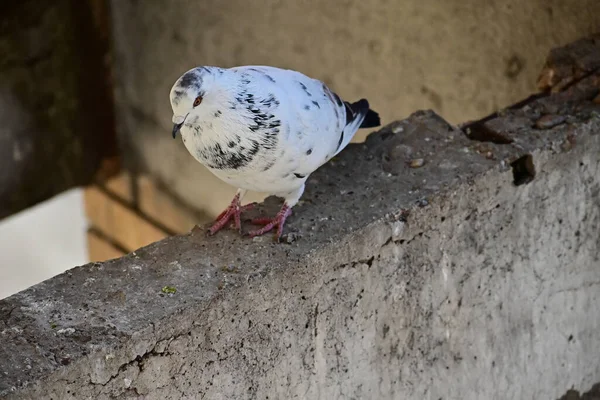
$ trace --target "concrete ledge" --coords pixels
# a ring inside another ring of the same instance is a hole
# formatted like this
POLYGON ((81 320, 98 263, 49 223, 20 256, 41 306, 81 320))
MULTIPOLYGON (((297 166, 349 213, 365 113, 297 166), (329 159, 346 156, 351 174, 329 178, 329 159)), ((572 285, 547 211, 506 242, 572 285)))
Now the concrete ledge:
MULTIPOLYGON (((566 91, 548 95, 471 127, 469 137, 430 111, 418 112, 371 135, 364 145, 352 145, 310 179, 303 202, 290 219, 288 244, 273 244, 270 237, 250 241, 230 231, 208 239, 201 230, 157 242, 118 260, 82 266, 0 301, 0 396, 9 399, 292 399, 424 399, 557 399, 572 387, 584 391, 600 380, 600 312, 600 249, 597 230, 600 225, 600 106, 591 100, 598 93, 599 76, 591 74, 566 91)), ((259 211, 275 212, 279 204, 270 198, 259 211)))

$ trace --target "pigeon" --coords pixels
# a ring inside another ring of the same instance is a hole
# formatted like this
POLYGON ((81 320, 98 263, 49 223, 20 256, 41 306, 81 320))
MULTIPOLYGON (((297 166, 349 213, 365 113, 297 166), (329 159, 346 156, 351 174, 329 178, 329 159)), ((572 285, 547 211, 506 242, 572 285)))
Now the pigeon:
POLYGON ((281 239, 285 222, 303 194, 306 181, 311 174, 345 148, 360 128, 372 128, 380 125, 379 114, 371 109, 366 98, 352 103, 344 101, 321 81, 309 77, 297 71, 268 66, 240 66, 229 68, 201 66, 189 70, 179 77, 171 88, 170 99, 173 112, 173 139, 179 132, 185 146, 191 155, 221 180, 238 189, 231 203, 218 217, 207 233, 213 235, 227 225, 232 219, 236 229, 242 234, 241 213, 251 208, 254 204, 241 205, 242 200, 247 191, 263 192, 285 199, 281 209, 274 217, 254 219, 250 222, 263 227, 247 233, 251 237, 259 236, 276 229, 275 240, 281 239))

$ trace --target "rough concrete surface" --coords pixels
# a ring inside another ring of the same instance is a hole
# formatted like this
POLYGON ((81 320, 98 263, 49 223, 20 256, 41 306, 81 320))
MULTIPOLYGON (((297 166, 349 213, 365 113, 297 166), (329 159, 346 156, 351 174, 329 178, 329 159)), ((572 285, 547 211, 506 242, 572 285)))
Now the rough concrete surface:
POLYGON ((587 392, 580 394, 578 390, 572 389, 568 390, 559 400, 600 400, 600 383, 595 385, 587 392))
MULTIPOLYGON (((172 112, 168 98, 169 89, 182 73, 198 64, 228 66, 250 64, 263 64, 295 69, 326 82, 344 98, 350 100, 366 97, 386 124, 420 109, 432 109, 453 123, 475 118, 522 99, 534 90, 539 69, 550 49, 600 30, 600 2, 596 0, 565 1, 561 0, 511 0, 493 1, 467 0, 428 1, 416 0, 372 0, 296 1, 264 0, 251 6, 244 0, 223 1, 213 0, 170 0, 167 7, 163 0, 112 0, 116 97, 121 136, 125 144, 124 161, 141 169, 168 186, 188 204, 216 216, 230 201, 236 191, 216 178, 189 155, 180 140, 175 141, 170 137, 172 112)), ((361 142, 370 131, 361 129, 355 139, 361 142)), ((262 199, 264 194, 250 193, 252 200, 262 199)))
MULTIPOLYGON (((202 230, 157 242, 118 260, 81 266, 0 301, 0 394, 7 399, 537 399, 557 399, 572 388, 583 392, 600 380, 600 314, 600 249, 598 237, 600 222, 600 106, 590 101, 600 86, 599 77, 591 76, 567 91, 542 98, 486 122, 498 135, 511 135, 512 143, 502 144, 472 140, 431 111, 419 112, 370 136, 364 144, 354 144, 310 178, 303 202, 296 208, 287 228, 291 244, 275 244, 269 235, 252 241, 228 230, 207 238, 202 230), (564 122, 549 128, 534 127, 541 117, 559 114, 564 122)), ((276 212, 279 203, 270 199, 256 211, 276 212)))

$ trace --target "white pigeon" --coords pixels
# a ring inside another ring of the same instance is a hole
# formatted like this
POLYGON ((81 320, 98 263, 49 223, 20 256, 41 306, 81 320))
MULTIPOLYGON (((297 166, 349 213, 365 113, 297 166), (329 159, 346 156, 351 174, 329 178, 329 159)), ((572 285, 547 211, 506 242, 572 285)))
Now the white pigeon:
POLYGON ((242 66, 229 69, 203 66, 188 70, 176 81, 169 94, 173 113, 173 139, 180 131, 184 144, 191 155, 220 179, 237 188, 237 192, 230 205, 223 211, 209 231, 211 235, 220 230, 233 218, 237 229, 241 234, 241 212, 247 210, 252 204, 242 206, 241 201, 248 190, 267 193, 284 198, 283 206, 274 218, 265 218, 252 221, 265 227, 248 233, 251 237, 264 234, 277 227, 276 240, 281 237, 285 221, 303 193, 308 176, 346 147, 359 128, 369 128, 381 125, 378 114, 369 108, 368 100, 362 99, 352 104, 342 100, 322 82, 295 71, 265 66, 242 66))

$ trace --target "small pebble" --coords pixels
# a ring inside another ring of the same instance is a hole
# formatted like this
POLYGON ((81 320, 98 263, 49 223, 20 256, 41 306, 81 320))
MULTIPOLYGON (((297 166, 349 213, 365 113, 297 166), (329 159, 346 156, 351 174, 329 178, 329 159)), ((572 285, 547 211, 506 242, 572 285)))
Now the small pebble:
POLYGON ((569 140, 565 140, 561 145, 561 149, 565 152, 567 152, 571 150, 573 146, 571 142, 569 140))
POLYGON ((73 335, 71 334, 75 333, 75 329, 70 327, 69 328, 59 329, 57 332, 57 334, 69 335, 73 335))
POLYGON ((291 244, 295 242, 301 238, 303 236, 299 233, 295 232, 289 232, 291 233, 283 234, 280 239, 280 242, 288 244, 291 244))
POLYGON ((576 142, 575 137, 573 134, 568 134, 567 136, 561 145, 561 149, 566 152, 570 151, 572 149, 576 142))
POLYGON ((422 158, 417 158, 419 159, 412 159, 409 164, 411 168, 419 168, 423 166, 425 162, 426 161, 422 158))
POLYGON ((493 159, 494 157, 492 152, 491 151, 487 151, 489 152, 486 152, 485 157, 488 159, 493 159))
POLYGON ((562 123, 566 120, 566 116, 552 114, 548 114, 543 116, 536 121, 535 126, 539 129, 549 129, 562 123))
POLYGON ((403 128, 401 125, 397 125, 392 128, 392 132, 395 134, 402 132, 403 132, 404 129, 403 128))
POLYGON ((424 198, 422 199, 421 199, 417 201, 417 205, 420 207, 425 207, 429 205, 428 200, 424 198))

